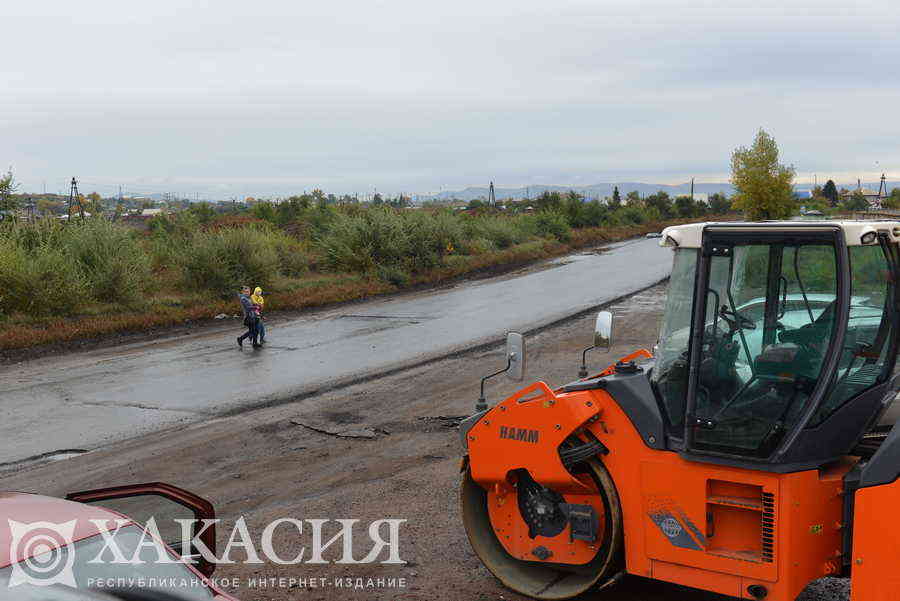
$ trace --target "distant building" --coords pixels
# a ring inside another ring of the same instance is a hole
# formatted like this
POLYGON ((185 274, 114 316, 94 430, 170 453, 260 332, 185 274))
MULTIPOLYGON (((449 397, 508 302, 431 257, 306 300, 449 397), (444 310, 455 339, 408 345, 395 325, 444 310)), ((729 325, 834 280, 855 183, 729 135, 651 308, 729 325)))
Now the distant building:
POLYGON ((141 210, 140 217, 151 217, 163 214, 163 209, 159 208, 146 208, 141 210))

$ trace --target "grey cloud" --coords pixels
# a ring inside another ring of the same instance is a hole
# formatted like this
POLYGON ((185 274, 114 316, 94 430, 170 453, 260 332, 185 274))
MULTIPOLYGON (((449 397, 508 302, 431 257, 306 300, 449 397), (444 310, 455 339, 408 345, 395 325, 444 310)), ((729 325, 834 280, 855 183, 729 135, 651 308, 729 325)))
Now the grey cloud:
POLYGON ((77 174, 100 187, 125 183, 171 190, 186 188, 277 194, 320 185, 335 191, 423 191, 481 183, 492 178, 504 185, 629 180, 683 181, 693 175, 710 178, 727 172, 730 151, 749 142, 757 126, 767 127, 781 144, 784 157, 806 173, 874 171, 874 162, 900 174, 895 111, 900 92, 892 77, 900 55, 897 12, 888 3, 776 2, 511 2, 225 2, 106 3, 35 2, 0 8, 9 35, 0 40, 0 77, 6 84, 0 99, 0 164, 9 162, 30 189, 77 174))

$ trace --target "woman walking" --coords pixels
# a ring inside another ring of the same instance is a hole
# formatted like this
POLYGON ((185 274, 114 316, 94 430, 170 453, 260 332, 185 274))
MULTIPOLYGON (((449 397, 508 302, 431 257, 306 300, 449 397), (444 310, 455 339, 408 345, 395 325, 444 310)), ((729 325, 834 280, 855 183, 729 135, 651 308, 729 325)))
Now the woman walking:
POLYGON ((258 348, 261 346, 258 342, 258 327, 259 319, 252 300, 249 286, 242 286, 239 298, 244 317, 244 326, 248 328, 248 331, 237 338, 238 347, 243 347, 243 341, 248 338, 251 339, 253 348, 258 348))

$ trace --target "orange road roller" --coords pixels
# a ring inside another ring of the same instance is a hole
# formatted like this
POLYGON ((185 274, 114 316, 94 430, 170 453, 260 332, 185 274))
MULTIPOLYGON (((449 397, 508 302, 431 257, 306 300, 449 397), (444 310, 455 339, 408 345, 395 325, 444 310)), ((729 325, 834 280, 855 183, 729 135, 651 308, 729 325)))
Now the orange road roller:
MULTIPOLYGON (((900 601, 900 481, 900 434, 892 408, 900 382, 895 370, 900 332, 900 251, 900 221, 801 221, 753 223, 699 223, 666 228, 659 243, 673 250, 674 260, 658 342, 653 352, 638 349, 601 372, 554 389, 539 380, 489 408, 482 397, 473 415, 461 423, 460 434, 466 449, 462 465, 461 514, 471 546, 484 565, 510 589, 537 599, 568 599, 593 590, 598 601, 626 573, 745 599, 793 601, 810 582, 825 577, 849 578, 852 601, 900 601)), ((506 372, 521 380, 525 358, 522 337, 509 335, 506 372)), ((608 312, 599 313, 592 348, 610 346, 613 318, 608 312)))

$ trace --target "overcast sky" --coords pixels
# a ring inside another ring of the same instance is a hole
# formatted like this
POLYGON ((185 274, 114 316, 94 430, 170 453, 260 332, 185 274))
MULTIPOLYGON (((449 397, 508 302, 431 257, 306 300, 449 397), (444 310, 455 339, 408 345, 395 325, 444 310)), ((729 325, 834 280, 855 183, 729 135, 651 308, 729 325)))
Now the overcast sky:
POLYGON ((748 143, 761 125, 777 138, 784 160, 795 165, 799 178, 872 179, 882 171, 900 180, 900 35, 900 10, 890 1, 631 1, 515 0, 290 1, 244 0, 123 2, 30 0, 0 4, 0 166, 10 165, 27 191, 63 191, 72 175, 80 176, 82 191, 114 192, 119 183, 134 193, 165 191, 217 196, 282 194, 318 187, 335 192, 428 192, 496 182, 498 186, 636 181, 677 183, 696 175, 699 181, 726 181, 733 147, 748 143))

